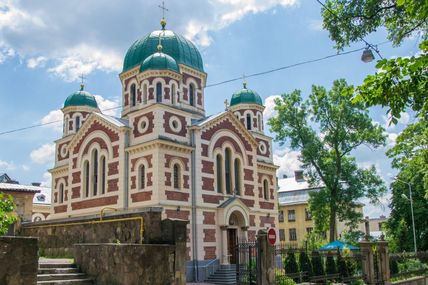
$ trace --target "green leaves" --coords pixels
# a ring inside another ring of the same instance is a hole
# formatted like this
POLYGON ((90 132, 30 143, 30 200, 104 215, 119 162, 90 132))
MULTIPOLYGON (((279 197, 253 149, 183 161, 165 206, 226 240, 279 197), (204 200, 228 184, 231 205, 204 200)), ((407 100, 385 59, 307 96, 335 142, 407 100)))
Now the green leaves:
POLYGON ((314 218, 316 231, 323 232, 330 228, 330 240, 334 239, 336 218, 348 221, 352 229, 363 216, 357 210, 356 201, 362 197, 368 197, 371 201, 376 202, 381 194, 387 191, 374 167, 367 169, 359 169, 354 158, 350 156, 350 152, 361 145, 365 145, 376 148, 385 144, 384 128, 372 123, 363 103, 352 101, 355 90, 342 79, 334 81, 332 89, 328 90, 321 86, 313 86, 308 100, 303 101, 300 91, 296 90, 289 94, 284 94, 275 101, 276 105, 277 116, 270 119, 268 123, 272 131, 276 133, 275 140, 282 144, 288 142, 292 149, 301 151, 301 160, 310 184, 314 186, 326 185, 324 189, 310 194, 310 208, 314 218))
POLYGON ((4 195, 6 194, 0 192, 0 235, 3 235, 7 233, 9 225, 13 224, 15 222, 16 218, 14 214, 12 213, 15 208, 15 203, 14 205, 13 198, 9 195, 4 195))

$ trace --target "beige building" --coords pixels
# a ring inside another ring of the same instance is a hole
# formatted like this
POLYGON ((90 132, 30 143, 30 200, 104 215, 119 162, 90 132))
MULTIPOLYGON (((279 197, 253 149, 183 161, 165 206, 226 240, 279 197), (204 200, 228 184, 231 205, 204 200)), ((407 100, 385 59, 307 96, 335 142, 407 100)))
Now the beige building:
POLYGON ((258 230, 277 226, 276 168, 272 158, 272 139, 265 135, 263 124, 263 102, 260 96, 245 85, 230 96, 230 104, 226 103, 225 109, 214 115, 205 115, 205 90, 207 78, 201 56, 194 44, 180 35, 165 28, 166 22, 162 21, 162 27, 135 42, 124 57, 123 70, 119 76, 122 86, 122 109, 120 118, 105 115, 99 108, 94 96, 84 90, 84 86, 66 98, 62 110, 64 117, 63 136, 56 141, 55 165, 50 171, 52 175, 52 206, 51 219, 56 219, 96 214, 106 207, 115 208, 118 212, 151 207, 163 207, 162 217, 188 220, 187 258, 192 269, 208 262, 217 262, 223 264, 235 263, 236 257, 235 249, 239 240, 254 240, 258 230))
POLYGON ((40 192, 34 195, 33 202, 32 221, 34 222, 43 221, 50 218, 51 208, 51 190, 50 188, 41 186, 40 183, 33 183, 32 185, 37 187, 41 191, 40 192))
MULTIPOLYGON (((321 189, 320 187, 310 187, 308 183, 304 178, 302 170, 295 171, 295 177, 278 179, 278 191, 279 213, 278 218, 279 240, 280 242, 292 247, 303 247, 308 233, 312 231, 314 227, 314 223, 311 216, 308 203, 309 197, 309 192, 321 189)), ((339 221, 337 223, 337 232, 339 237, 347 228, 345 222, 339 221)), ((357 210, 362 213, 364 204, 358 203, 357 210)), ((360 223, 357 230, 364 231, 364 223, 360 223)), ((325 235, 327 240, 328 235, 328 231, 325 235)))

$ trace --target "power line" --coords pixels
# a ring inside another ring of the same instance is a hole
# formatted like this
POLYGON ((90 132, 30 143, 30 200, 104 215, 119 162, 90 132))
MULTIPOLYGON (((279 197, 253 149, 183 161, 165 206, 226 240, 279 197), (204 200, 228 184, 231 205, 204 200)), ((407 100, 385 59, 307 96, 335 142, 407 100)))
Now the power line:
MULTIPOLYGON (((288 65, 268 70, 247 75, 245 75, 246 78, 255 77, 264 75, 295 67, 308 64, 317 62, 336 57, 353 53, 360 51, 366 48, 360 48, 344 52, 341 52, 315 59, 308 60, 288 65)), ((0 136, 3 135, 17 132, 48 125, 62 122, 64 120, 57 120, 55 121, 47 122, 10 130, 6 131, 0 132, 0 136)), ((208 85, 204 88, 209 88, 240 80, 242 80, 244 76, 239 76, 241 77, 237 77, 208 85)), ((117 105, 119 106, 109 108, 107 109, 101 110, 101 112, 122 108, 122 105, 117 105)), ((382 45, 387 43, 390 41, 385 41, 376 45, 382 45)))

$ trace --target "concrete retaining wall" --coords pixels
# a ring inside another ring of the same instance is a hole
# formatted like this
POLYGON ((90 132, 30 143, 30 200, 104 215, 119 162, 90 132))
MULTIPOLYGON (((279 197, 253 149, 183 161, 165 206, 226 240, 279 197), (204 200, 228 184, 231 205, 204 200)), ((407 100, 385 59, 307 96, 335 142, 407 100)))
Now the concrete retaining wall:
POLYGON ((396 281, 397 282, 392 282, 393 285, 428 285, 428 276, 420 276, 422 277, 418 277, 410 278, 406 280, 396 281))
POLYGON ((9 237, 0 237, 0 284, 5 285, 35 285, 37 281, 38 259, 38 242, 37 238, 21 237, 9 237))

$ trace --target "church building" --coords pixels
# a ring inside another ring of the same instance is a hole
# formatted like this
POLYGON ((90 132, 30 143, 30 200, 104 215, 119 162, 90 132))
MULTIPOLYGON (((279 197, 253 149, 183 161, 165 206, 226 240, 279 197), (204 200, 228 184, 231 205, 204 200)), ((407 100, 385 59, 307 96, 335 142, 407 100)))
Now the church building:
POLYGON ((81 86, 80 90, 68 96, 62 109, 64 120, 63 136, 56 141, 55 165, 50 171, 52 175, 52 211, 50 219, 55 219, 98 214, 105 206, 122 211, 152 207, 162 207, 162 217, 188 220, 187 261, 202 262, 217 260, 222 264, 233 264, 236 258, 234 248, 239 240, 254 240, 258 230, 276 226, 277 220, 276 168, 272 158, 272 139, 264 134, 263 121, 263 103, 261 97, 244 84, 243 88, 233 94, 225 110, 213 115, 206 115, 204 92, 207 80, 200 53, 194 44, 182 36, 165 28, 166 23, 163 18, 160 30, 154 31, 133 43, 126 53, 122 71, 119 76, 122 86, 122 106, 120 119, 103 114, 93 96, 81 86))

